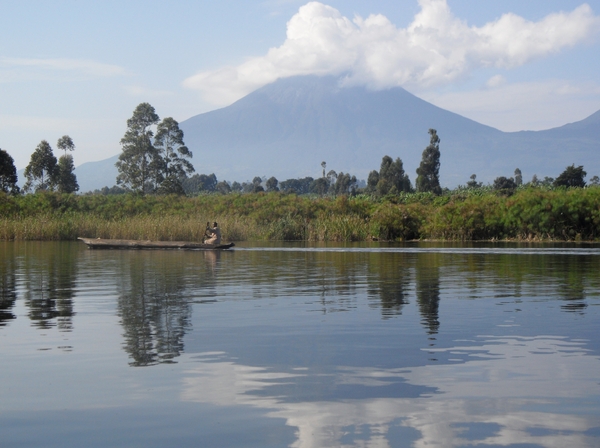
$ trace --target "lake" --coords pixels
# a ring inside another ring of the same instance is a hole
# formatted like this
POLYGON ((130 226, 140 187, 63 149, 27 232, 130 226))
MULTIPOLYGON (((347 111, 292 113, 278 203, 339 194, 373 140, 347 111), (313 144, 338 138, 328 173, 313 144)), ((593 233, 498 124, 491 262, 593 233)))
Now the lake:
POLYGON ((241 243, 232 251, 167 251, 89 250, 79 242, 0 242, 0 446, 5 447, 425 447, 600 447, 600 245, 455 244, 425 243, 399 244, 312 245, 285 243, 241 243))

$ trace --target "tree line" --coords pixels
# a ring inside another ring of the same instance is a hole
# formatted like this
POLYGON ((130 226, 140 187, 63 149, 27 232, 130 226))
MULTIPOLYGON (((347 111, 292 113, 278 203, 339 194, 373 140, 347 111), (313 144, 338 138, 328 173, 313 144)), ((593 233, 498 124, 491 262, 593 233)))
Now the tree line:
MULTIPOLYGON (((75 168, 72 155, 66 152, 75 150, 75 146, 71 137, 65 135, 57 141, 57 148, 65 153, 57 159, 54 155, 52 147, 47 140, 42 140, 30 157, 30 161, 25 170, 26 183, 23 188, 23 192, 57 191, 63 193, 73 193, 80 190, 74 172, 75 168)), ((4 150, 0 149, 0 191, 17 195, 20 191, 17 184, 17 171, 12 157, 4 150)))
MULTIPOLYGON (((197 174, 190 160, 193 155, 184 142, 184 134, 177 121, 170 117, 160 120, 153 106, 148 103, 141 103, 134 110, 131 118, 127 120, 127 129, 120 142, 122 150, 116 165, 118 172, 115 186, 93 191, 97 194, 119 194, 129 192, 145 194, 180 194, 193 195, 201 192, 226 194, 234 192, 241 193, 276 192, 338 196, 364 193, 375 196, 396 195, 402 193, 430 193, 440 196, 443 191, 439 180, 440 158, 440 138, 435 129, 429 129, 430 143, 423 151, 414 188, 400 158, 393 159, 387 155, 382 158, 380 169, 370 171, 366 182, 357 180, 356 176, 333 170, 326 171, 326 161, 321 162, 322 177, 315 178, 309 177, 279 181, 274 177, 254 177, 252 181, 242 182, 218 181, 215 174, 197 174)), ((35 150, 25 171, 26 181, 23 192, 54 191, 73 193, 79 190, 72 156, 66 151, 73 151, 75 146, 71 138, 66 134, 57 141, 57 148, 65 153, 57 160, 49 143, 44 139, 35 150)), ((535 174, 528 186, 584 187, 587 173, 580 167, 573 164, 556 178, 546 177, 540 181, 535 174)), ((0 149, 0 191, 12 194, 19 193, 16 170, 12 157, 5 151, 0 149)), ((523 183, 521 170, 517 167, 513 177, 497 176, 490 188, 511 196, 523 183)), ((474 173, 468 182, 458 188, 480 189, 484 187, 474 173)), ((592 185, 600 184, 599 176, 594 176, 589 180, 592 185)))

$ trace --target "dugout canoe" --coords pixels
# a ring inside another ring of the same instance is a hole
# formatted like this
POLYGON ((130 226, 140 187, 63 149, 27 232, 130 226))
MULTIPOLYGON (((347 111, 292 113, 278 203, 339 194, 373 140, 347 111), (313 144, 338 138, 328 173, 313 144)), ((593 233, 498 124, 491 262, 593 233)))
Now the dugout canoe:
POLYGON ((233 247, 235 243, 221 244, 218 245, 184 241, 161 241, 139 240, 131 240, 91 238, 87 238, 79 237, 78 239, 87 245, 91 249, 185 249, 208 250, 225 250, 233 247))

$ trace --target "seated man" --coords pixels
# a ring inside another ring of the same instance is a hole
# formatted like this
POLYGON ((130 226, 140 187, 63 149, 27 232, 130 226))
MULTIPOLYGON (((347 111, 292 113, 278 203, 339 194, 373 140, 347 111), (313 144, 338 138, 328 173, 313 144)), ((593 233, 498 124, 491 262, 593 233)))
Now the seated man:
POLYGON ((206 244, 210 244, 219 245, 221 242, 221 232, 219 227, 218 226, 217 222, 213 222, 213 227, 211 228, 207 227, 205 234, 209 237, 203 242, 206 244))

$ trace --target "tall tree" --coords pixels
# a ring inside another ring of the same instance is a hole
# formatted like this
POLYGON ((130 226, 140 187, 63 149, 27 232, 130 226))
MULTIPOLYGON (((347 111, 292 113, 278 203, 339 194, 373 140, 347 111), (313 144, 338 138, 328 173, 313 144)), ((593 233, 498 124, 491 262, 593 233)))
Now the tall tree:
POLYGON ((127 120, 127 131, 121 140, 122 152, 115 164, 118 170, 117 183, 137 192, 153 192, 157 185, 157 173, 162 164, 158 163, 158 152, 152 142, 153 133, 151 127, 159 122, 159 117, 152 106, 148 103, 141 103, 136 107, 131 118, 127 120))
POLYGON ((514 179, 515 183, 517 186, 521 186, 523 184, 522 173, 520 169, 518 168, 516 168, 514 172, 514 179))
POLYGON ((58 140, 57 145, 58 149, 63 151, 65 152, 65 156, 67 155, 67 151, 73 151, 75 150, 75 146, 72 139, 68 135, 64 135, 58 140))
POLYGON ((185 178, 195 171, 193 166, 188 159, 192 159, 192 154, 185 144, 183 139, 184 135, 183 131, 179 128, 179 123, 171 117, 167 117, 158 124, 154 145, 157 151, 157 156, 154 164, 158 164, 157 169, 157 180, 161 185, 166 182, 169 185, 178 183, 180 178, 185 178))
POLYGON ((18 179, 16 167, 15 167, 13 158, 4 150, 0 149, 0 191, 5 193, 9 193, 16 194, 19 190, 17 184, 18 179))
POLYGON ((440 140, 435 129, 429 129, 430 139, 430 145, 422 152, 422 160, 419 167, 416 171, 418 176, 416 182, 417 191, 422 192, 431 192, 437 195, 441 194, 441 189, 439 181, 440 155, 439 145, 440 140))
POLYGON ((66 153, 59 158, 57 168, 56 179, 58 190, 63 193, 73 193, 79 190, 79 188, 74 170, 75 170, 73 158, 67 151, 74 151, 75 147, 74 143, 70 136, 64 135, 58 140, 57 145, 58 148, 66 153))
POLYGON ((56 183, 57 165, 57 159, 53 154, 51 146, 46 140, 42 140, 30 157, 30 162, 26 168, 24 173, 27 180, 24 186, 24 191, 36 191, 53 190, 56 183))
POLYGON ((56 182, 59 192, 66 193, 73 193, 79 190, 79 187, 74 170, 75 169, 72 156, 71 154, 60 156, 57 167, 56 182))
POLYGON ((553 182, 554 186, 577 187, 585 187, 584 177, 588 174, 583 170, 583 166, 575 167, 574 164, 565 169, 553 182))

